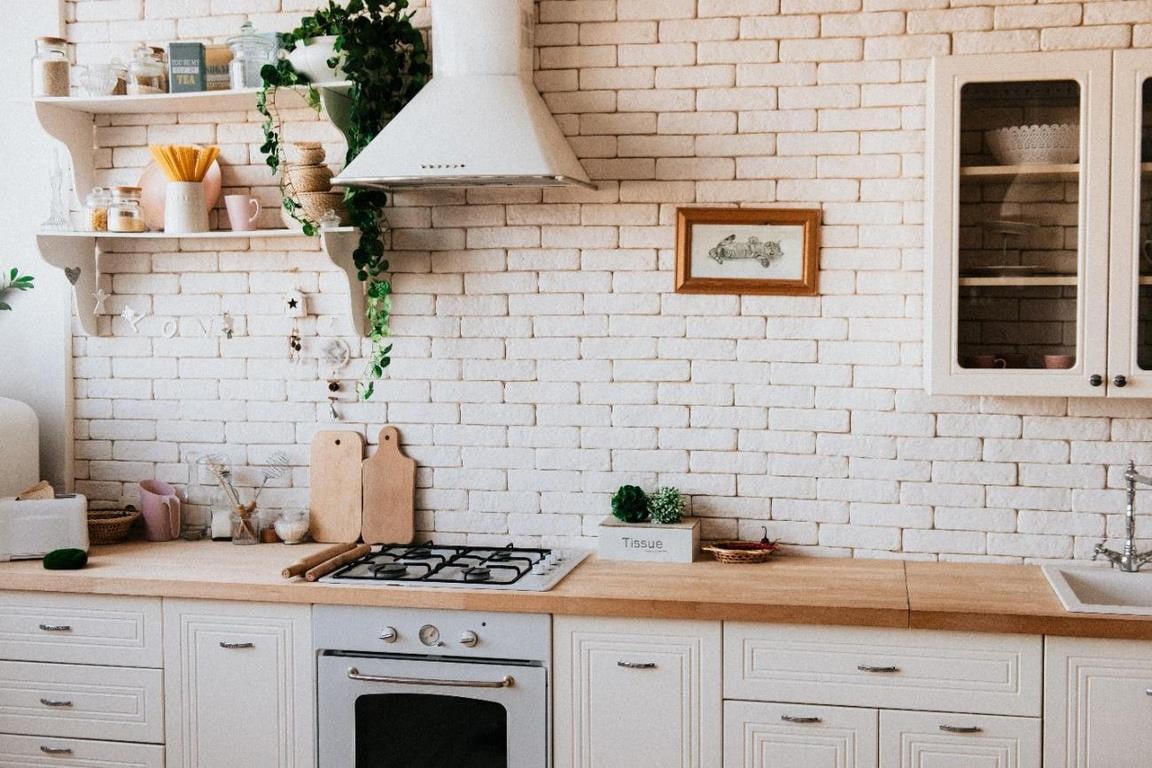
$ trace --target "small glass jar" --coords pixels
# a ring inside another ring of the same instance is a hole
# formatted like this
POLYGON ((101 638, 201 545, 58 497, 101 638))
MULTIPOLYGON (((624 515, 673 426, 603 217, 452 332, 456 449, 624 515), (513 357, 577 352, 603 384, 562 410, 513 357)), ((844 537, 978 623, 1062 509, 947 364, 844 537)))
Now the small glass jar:
POLYGON ((278 44, 273 36, 256 33, 252 21, 246 21, 242 26, 239 34, 226 40, 233 55, 229 67, 231 88, 238 89, 260 87, 262 83, 261 70, 265 64, 274 63, 274 55, 278 44))
POLYGON ((309 531, 309 509, 285 509, 275 522, 274 528, 281 541, 286 544, 298 544, 304 541, 309 531))
POLYGON ((166 83, 167 75, 164 64, 156 56, 153 49, 141 43, 134 51, 134 57, 128 69, 128 77, 127 90, 128 95, 142 95, 167 93, 166 83))
POLYGON ((108 210, 112 199, 107 189, 100 187, 94 187, 85 199, 85 212, 88 231, 97 232, 103 232, 108 231, 108 210))
POLYGON ((254 512, 234 510, 230 516, 232 543, 239 545, 259 544, 259 516, 254 512))
MULTIPOLYGON (((210 535, 213 541, 227 541, 231 539, 231 516, 234 510, 234 504, 230 494, 222 487, 218 486, 211 505, 210 535)), ((220 473, 224 483, 230 483, 231 473, 229 468, 223 468, 220 473)))
POLYGON ((132 186, 118 186, 112 188, 111 202, 107 211, 107 226, 109 232, 145 232, 145 225, 141 201, 141 188, 132 186))
POLYGON ((65 97, 70 95, 70 62, 68 58, 66 41, 57 37, 39 37, 36 41, 35 53, 32 59, 32 81, 33 97, 65 97))

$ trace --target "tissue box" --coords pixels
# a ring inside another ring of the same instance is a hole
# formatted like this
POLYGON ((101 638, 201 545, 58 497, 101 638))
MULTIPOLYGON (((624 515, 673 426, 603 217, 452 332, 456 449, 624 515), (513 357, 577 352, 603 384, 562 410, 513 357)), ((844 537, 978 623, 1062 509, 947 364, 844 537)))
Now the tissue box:
POLYGON ((79 494, 64 494, 52 499, 18 501, 14 498, 0 498, 0 561, 41 558, 50 551, 64 548, 89 549, 87 521, 87 498, 79 494))
POLYGON ((699 547, 699 519, 685 518, 678 524, 660 525, 650 523, 625 523, 609 515, 601 522, 599 529, 598 556, 603 559, 685 563, 692 562, 699 547))

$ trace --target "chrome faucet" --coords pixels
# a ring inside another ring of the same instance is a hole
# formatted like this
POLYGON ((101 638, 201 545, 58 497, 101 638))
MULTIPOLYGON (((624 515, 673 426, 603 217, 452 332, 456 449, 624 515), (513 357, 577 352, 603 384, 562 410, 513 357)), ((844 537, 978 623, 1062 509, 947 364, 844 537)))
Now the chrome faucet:
POLYGON ((1105 540, 1096 545, 1092 559, 1094 560, 1103 555, 1113 567, 1119 566, 1121 571, 1133 573, 1138 572, 1142 566, 1152 561, 1152 550, 1141 553, 1136 551, 1135 540, 1135 496, 1137 483, 1152 486, 1152 477, 1140 474, 1136 470, 1134 461, 1130 461, 1125 473, 1127 500, 1125 513, 1126 527, 1126 536, 1122 551, 1118 552, 1105 547, 1105 540))

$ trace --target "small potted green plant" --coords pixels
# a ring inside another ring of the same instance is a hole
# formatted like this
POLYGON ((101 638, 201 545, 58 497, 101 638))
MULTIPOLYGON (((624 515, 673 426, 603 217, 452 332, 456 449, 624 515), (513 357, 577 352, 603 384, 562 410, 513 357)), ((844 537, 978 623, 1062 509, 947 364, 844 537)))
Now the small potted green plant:
POLYGON ((683 519, 687 504, 680 491, 672 487, 661 487, 649 494, 636 485, 622 485, 611 498, 612 515, 604 518, 600 526, 598 551, 602 558, 670 562, 692 562, 699 545, 699 522, 694 519, 683 519))

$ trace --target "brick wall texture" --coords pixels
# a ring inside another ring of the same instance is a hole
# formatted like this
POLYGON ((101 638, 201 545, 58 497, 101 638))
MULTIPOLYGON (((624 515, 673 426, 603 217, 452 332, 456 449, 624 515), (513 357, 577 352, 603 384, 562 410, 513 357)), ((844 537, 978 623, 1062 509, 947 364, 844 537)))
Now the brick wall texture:
MULTIPOLYGON (((622 483, 677 486, 687 493, 709 539, 768 534, 811 554, 998 561, 1085 557, 1102 536, 1122 533, 1122 461, 1152 464, 1150 403, 1058 398, 930 397, 922 390, 926 72, 931 56, 1152 46, 1152 2, 1059 2, 950 0, 542 0, 538 5, 536 82, 599 190, 475 190, 397 195, 388 213, 395 279, 395 358, 372 403, 354 403, 349 396, 361 359, 344 369, 343 424, 374 443, 381 424, 396 424, 418 465, 417 528, 444 541, 591 545, 612 491, 622 483), (685 204, 822 207, 823 217, 820 297, 694 296, 673 293, 674 209, 685 204)), ((330 428, 325 367, 315 356, 334 335, 361 349, 343 312, 346 285, 312 239, 157 241, 104 254, 107 337, 75 337, 77 488, 100 504, 132 500, 138 479, 154 476, 182 484, 189 454, 224 449, 248 481, 271 453, 286 452, 295 471, 261 497, 265 507, 308 504, 308 443, 317 428, 330 428), (280 295, 294 287, 308 293, 311 316, 301 321, 305 360, 291 364, 280 295), (134 331, 118 314, 127 305, 148 315, 134 331), (232 339, 218 332, 225 311, 235 320, 232 339)), ((68 28, 78 65, 129 56, 134 41, 223 40, 249 16, 262 29, 289 29, 314 0, 72 0, 68 28)), ((151 142, 217 142, 223 147, 225 192, 251 192, 274 209, 276 184, 261 163, 259 116, 248 113, 100 117, 96 135, 102 180, 134 182, 151 142)), ((339 134, 307 112, 288 112, 287 138, 324 140, 332 160, 342 156, 339 134)))

